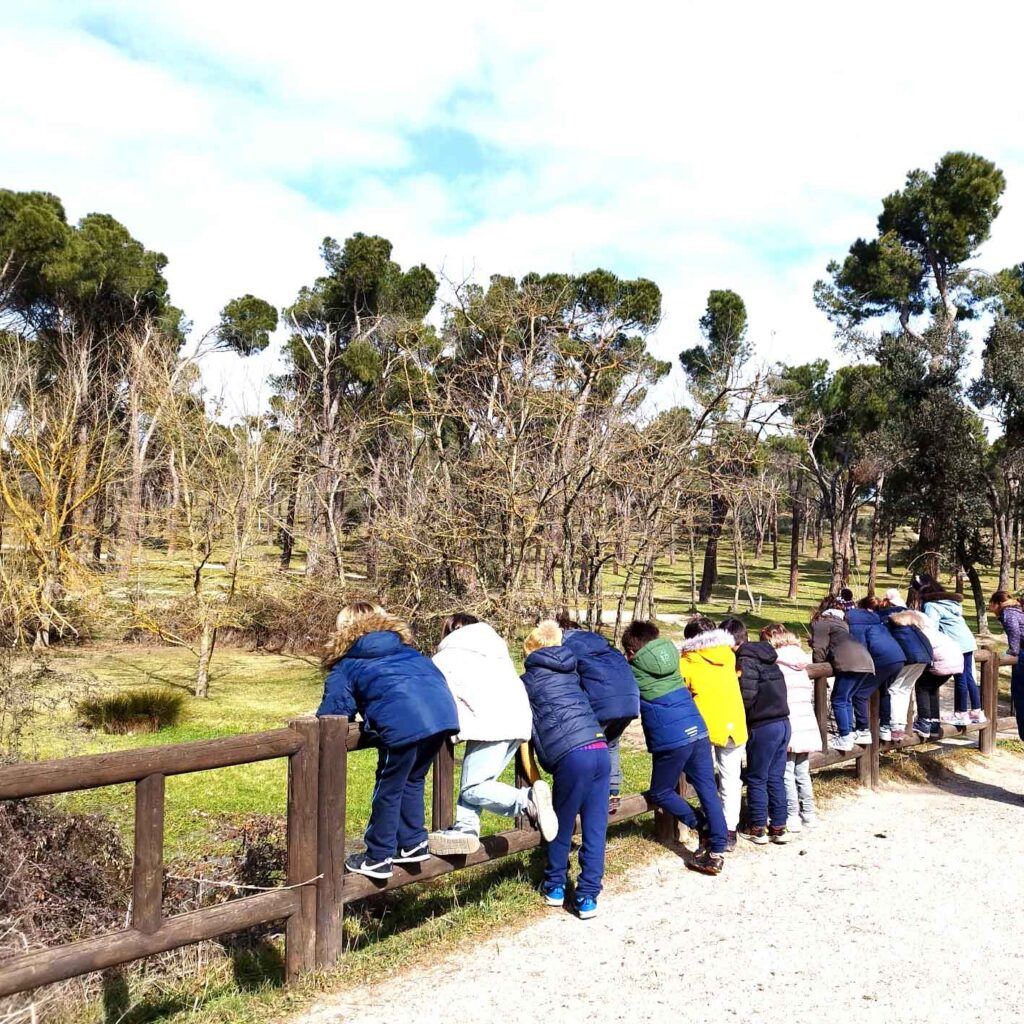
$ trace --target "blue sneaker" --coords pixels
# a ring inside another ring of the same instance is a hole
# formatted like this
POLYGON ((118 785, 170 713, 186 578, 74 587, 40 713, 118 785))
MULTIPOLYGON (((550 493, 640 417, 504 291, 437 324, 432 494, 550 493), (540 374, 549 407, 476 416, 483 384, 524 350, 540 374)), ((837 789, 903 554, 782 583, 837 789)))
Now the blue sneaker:
POLYGON ((565 891, 564 886, 544 886, 541 891, 546 905, 550 907, 554 907, 559 908, 563 906, 565 901, 565 891))
POLYGON ((597 914, 597 902, 594 897, 586 896, 577 896, 574 901, 578 917, 583 920, 594 918, 597 914))

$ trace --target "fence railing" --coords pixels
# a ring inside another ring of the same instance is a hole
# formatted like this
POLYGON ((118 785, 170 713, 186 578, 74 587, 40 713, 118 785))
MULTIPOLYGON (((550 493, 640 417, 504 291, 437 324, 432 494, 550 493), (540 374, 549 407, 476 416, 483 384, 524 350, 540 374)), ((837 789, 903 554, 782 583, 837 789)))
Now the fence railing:
MULTIPOLYGON (((0 964, 0 996, 6 996, 271 922, 285 920, 285 978, 335 963, 341 954, 344 906, 367 896, 500 859, 539 846, 540 834, 521 818, 513 829, 483 838, 479 850, 468 856, 434 857, 420 864, 397 868, 385 883, 345 872, 348 753, 365 746, 358 725, 339 717, 294 719, 287 728, 204 741, 0 767, 0 799, 14 800, 126 783, 135 785, 135 821, 131 928, 65 945, 29 952, 0 964), (288 757, 287 816, 287 875, 284 887, 168 918, 162 911, 165 778, 280 757, 288 757)), ((807 672, 815 681, 815 708, 822 736, 822 751, 811 756, 812 770, 855 761, 861 785, 878 785, 880 753, 928 742, 911 732, 899 743, 878 741, 878 693, 871 700, 871 744, 841 753, 828 748, 827 665, 811 665, 807 672)), ((981 700, 987 724, 943 728, 944 734, 978 734, 981 753, 992 753, 998 728, 998 675, 1000 665, 1015 664, 1016 659, 979 651, 981 700)), ((445 745, 432 768, 432 829, 449 827, 454 815, 455 763, 451 744, 445 745)), ((625 795, 610 816, 610 824, 635 818, 653 809, 646 794, 625 795)), ((675 819, 656 810, 655 835, 667 843, 676 837, 675 819)), ((516 767, 519 783, 525 782, 521 765, 516 767)), ((679 792, 689 793, 681 779, 679 792)))

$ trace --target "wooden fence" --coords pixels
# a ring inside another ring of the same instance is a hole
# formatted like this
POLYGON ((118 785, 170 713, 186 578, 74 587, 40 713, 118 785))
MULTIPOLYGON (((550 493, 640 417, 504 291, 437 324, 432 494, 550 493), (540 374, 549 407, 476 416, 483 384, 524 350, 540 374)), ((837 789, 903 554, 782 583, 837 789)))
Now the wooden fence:
MULTIPOLYGON (((345 905, 374 894, 509 856, 539 846, 541 836, 523 819, 513 829, 483 838, 480 849, 470 856, 439 857, 395 871, 386 883, 345 872, 347 756, 363 745, 359 729, 341 717, 295 719, 284 729, 197 742, 0 767, 0 799, 21 799, 126 783, 135 784, 135 826, 131 928, 58 947, 29 952, 0 965, 0 996, 5 996, 282 919, 286 922, 286 976, 290 981, 306 970, 333 965, 342 953, 342 924, 345 905), (287 879, 284 887, 180 915, 165 918, 162 907, 165 778, 170 776, 277 758, 288 757, 287 818, 287 879)), ((871 701, 872 744, 841 753, 828 749, 827 665, 814 665, 807 670, 815 682, 815 702, 823 749, 810 758, 813 770, 855 760, 860 783, 873 788, 878 782, 880 753, 925 742, 910 731, 902 742, 880 742, 878 738, 878 694, 871 701)), ((998 667, 1017 660, 979 651, 981 699, 989 721, 985 726, 942 727, 945 734, 978 733, 981 753, 992 753, 998 731, 998 667)), ((446 828, 453 821, 455 785, 453 749, 446 744, 432 770, 432 829, 446 828)), ((632 819, 653 809, 645 794, 623 796, 609 823, 632 819)), ((657 838, 668 843, 676 837, 676 822, 659 810, 654 821, 657 838)))

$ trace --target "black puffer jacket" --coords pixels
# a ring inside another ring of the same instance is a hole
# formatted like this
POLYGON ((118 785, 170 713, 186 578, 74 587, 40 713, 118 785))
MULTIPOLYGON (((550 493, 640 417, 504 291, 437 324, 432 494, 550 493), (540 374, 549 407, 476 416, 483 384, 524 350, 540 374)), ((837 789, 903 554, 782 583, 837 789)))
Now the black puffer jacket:
POLYGON ((764 724, 788 718, 790 713, 787 697, 787 688, 784 675, 777 663, 778 659, 775 648, 769 643, 762 641, 743 643, 736 652, 736 661, 740 676, 740 687, 745 707, 748 726, 764 724))
POLYGON ((849 627, 845 620, 826 613, 811 623, 811 636, 812 656, 815 663, 830 663, 836 673, 874 673, 875 665, 867 648, 852 638, 849 627))

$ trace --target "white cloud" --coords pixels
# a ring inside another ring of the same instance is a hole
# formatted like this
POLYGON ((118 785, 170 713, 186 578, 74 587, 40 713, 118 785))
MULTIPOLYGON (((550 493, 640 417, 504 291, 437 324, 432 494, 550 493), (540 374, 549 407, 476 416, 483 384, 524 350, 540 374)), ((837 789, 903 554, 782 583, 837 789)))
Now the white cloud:
MULTIPOLYGON (((201 329, 211 325, 226 298, 251 290, 282 306, 318 272, 319 239, 365 229, 391 237, 398 260, 445 267, 452 276, 602 266, 655 279, 665 292, 665 321, 653 346, 666 359, 696 340, 696 322, 710 287, 733 287, 749 302, 752 336, 767 357, 812 358, 830 351, 830 329, 811 302, 811 284, 857 235, 871 233, 882 195, 900 186, 906 172, 958 147, 982 152, 1004 167, 1009 184, 1004 211, 980 260, 992 268, 1019 261, 1024 212, 1024 161, 1016 54, 1020 14, 993 1, 919 7, 873 1, 856 5, 655 3, 377 4, 186 2, 155 5, 99 2, 39 3, 9 19, 0 47, 7 87, 0 94, 4 187, 49 189, 62 196, 73 218, 95 208, 113 213, 148 245, 168 253, 172 293, 201 329), (485 148, 479 165, 417 150, 415 135, 452 129, 473 136, 485 148)), ((258 383, 274 362, 269 353, 242 368, 222 358, 210 378, 237 389, 243 374, 258 383)))

